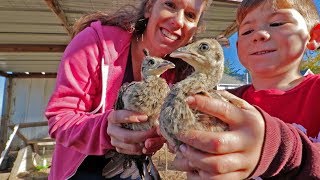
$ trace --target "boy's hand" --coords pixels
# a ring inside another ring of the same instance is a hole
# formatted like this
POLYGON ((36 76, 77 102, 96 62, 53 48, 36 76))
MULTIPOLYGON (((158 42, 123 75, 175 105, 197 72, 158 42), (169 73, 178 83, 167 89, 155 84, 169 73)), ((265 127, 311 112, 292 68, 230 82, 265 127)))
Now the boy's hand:
POLYGON ((155 152, 161 148, 164 142, 164 140, 157 133, 155 128, 151 129, 147 131, 134 131, 123 128, 121 126, 122 123, 134 123, 145 122, 148 116, 135 113, 131 111, 123 110, 115 110, 110 113, 108 117, 108 122, 107 133, 110 137, 111 143, 115 148, 117 152, 127 154, 136 155, 147 154, 151 154, 155 152))
MULTIPOLYGON (((190 131, 186 134, 180 134, 178 138, 187 145, 181 145, 180 148, 181 154, 178 153, 173 163, 180 170, 187 171, 188 179, 243 179, 248 177, 253 172, 259 161, 260 156, 264 139, 265 125, 263 118, 258 110, 243 100, 234 96, 239 101, 243 101, 244 106, 240 108, 231 104, 212 98, 199 95, 195 95, 193 99, 189 100, 189 105, 193 108, 201 111, 207 114, 215 116, 228 124, 229 124, 229 131, 221 132, 216 132, 190 131)), ((232 94, 228 93, 228 97, 232 94)))

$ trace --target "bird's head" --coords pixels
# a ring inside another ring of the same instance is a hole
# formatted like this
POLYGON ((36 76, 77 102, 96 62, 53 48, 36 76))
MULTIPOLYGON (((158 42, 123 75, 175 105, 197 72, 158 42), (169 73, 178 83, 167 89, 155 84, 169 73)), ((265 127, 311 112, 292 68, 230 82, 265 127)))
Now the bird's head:
POLYGON ((141 69, 142 75, 143 79, 144 78, 148 76, 159 76, 166 71, 175 67, 175 65, 171 62, 158 57, 154 57, 149 55, 149 53, 147 49, 142 50, 144 51, 145 57, 142 63, 141 69))
POLYGON ((210 73, 218 68, 222 68, 223 70, 224 59, 223 50, 221 46, 217 40, 208 38, 204 38, 196 41, 183 47, 179 48, 170 54, 170 56, 175 58, 179 58, 183 60, 192 66, 195 70, 195 72, 210 73))

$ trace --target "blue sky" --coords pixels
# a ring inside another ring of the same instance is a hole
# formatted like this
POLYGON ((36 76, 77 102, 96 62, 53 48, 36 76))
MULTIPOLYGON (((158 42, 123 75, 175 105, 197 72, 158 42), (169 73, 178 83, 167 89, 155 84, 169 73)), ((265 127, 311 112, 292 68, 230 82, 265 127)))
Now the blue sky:
MULTIPOLYGON (((228 48, 224 48, 225 59, 230 61, 231 65, 236 69, 240 69, 239 73, 242 73, 245 69, 241 64, 239 61, 238 56, 237 58, 236 45, 237 35, 236 33, 229 38, 230 42, 230 47, 228 48)), ((314 0, 315 3, 317 7, 319 14, 320 12, 320 0, 314 0)))

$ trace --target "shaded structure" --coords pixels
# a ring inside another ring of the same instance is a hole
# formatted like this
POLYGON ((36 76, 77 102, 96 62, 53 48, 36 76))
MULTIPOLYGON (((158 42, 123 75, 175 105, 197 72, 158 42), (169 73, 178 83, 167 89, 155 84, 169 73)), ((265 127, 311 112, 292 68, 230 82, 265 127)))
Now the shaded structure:
MULTIPOLYGON (((5 145, 9 138, 9 135, 13 132, 11 128, 19 124, 45 123, 44 110, 46 106, 48 99, 54 88, 56 74, 62 54, 70 40, 71 28, 76 19, 85 14, 99 10, 111 13, 115 11, 125 4, 137 5, 141 0, 119 0, 115 1, 107 0, 7 0, 1 0, 0 7, 0 76, 4 77, 6 81, 4 93, 2 94, 4 103, 0 123, 0 152, 4 151, 5 145)), ((204 17, 206 24, 206 31, 198 37, 211 37, 222 35, 229 37, 235 30, 235 12, 240 0, 213 0, 212 5, 206 13, 204 17)), ((24 145, 28 141, 47 138, 48 126, 39 126, 21 129, 16 137, 12 143, 12 148, 18 148, 24 145)))

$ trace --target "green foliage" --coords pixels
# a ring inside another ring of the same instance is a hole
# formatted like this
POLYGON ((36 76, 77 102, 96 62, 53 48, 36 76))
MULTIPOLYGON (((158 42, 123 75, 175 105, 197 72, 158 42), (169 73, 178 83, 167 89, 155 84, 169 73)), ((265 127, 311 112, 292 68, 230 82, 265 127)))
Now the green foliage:
POLYGON ((238 76, 241 75, 239 76, 243 75, 239 72, 241 69, 237 69, 232 65, 234 64, 230 63, 230 60, 226 59, 224 63, 224 73, 229 75, 232 76, 238 76))
POLYGON ((320 54, 318 51, 316 55, 312 57, 308 57, 305 61, 302 61, 300 68, 301 70, 305 70, 309 69, 315 74, 320 74, 320 54))
POLYGON ((37 171, 38 170, 39 171, 44 169, 48 169, 50 167, 48 165, 42 166, 44 165, 39 165, 35 167, 37 171))

